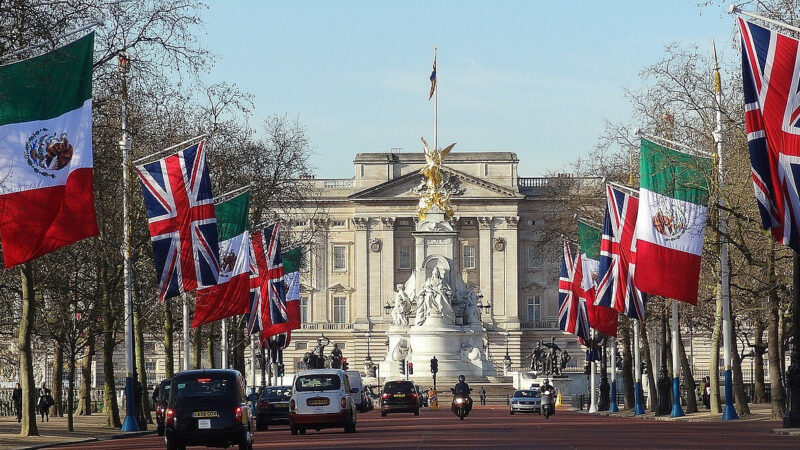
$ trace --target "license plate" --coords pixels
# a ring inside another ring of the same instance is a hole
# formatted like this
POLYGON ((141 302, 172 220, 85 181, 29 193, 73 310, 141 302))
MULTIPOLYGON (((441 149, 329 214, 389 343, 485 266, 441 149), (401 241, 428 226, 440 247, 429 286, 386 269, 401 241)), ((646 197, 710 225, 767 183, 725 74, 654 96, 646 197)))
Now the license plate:
POLYGON ((326 398, 312 398, 307 400, 307 405, 310 406, 326 406, 330 404, 330 399, 326 398))
POLYGON ((198 419, 198 429, 210 429, 211 427, 211 420, 209 419, 198 419))
POLYGON ((396 398, 400 398, 405 397, 405 394, 403 393, 398 393, 394 394, 394 397, 396 398))
POLYGON ((288 407, 288 402, 283 402, 285 403, 276 403, 275 406, 281 408, 288 407))
POLYGON ((204 418, 217 417, 219 416, 217 411, 196 411, 192 413, 192 417, 197 418, 204 418))

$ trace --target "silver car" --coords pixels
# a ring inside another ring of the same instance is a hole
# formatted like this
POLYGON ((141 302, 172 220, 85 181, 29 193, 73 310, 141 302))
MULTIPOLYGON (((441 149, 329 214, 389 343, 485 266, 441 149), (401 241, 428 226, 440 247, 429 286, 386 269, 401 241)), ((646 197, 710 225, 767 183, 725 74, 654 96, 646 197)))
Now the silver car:
POLYGON ((510 400, 510 414, 512 415, 516 412, 532 412, 539 413, 541 409, 541 400, 539 391, 534 389, 530 390, 516 390, 510 400))

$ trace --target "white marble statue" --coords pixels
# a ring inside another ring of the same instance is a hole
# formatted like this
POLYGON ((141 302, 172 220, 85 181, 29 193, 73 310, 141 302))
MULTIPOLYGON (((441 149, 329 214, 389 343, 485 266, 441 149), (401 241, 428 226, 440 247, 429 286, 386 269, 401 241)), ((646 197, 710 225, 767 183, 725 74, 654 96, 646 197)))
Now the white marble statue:
POLYGON ((392 321, 392 325, 403 326, 409 326, 408 314, 411 312, 412 307, 412 303, 407 293, 403 284, 397 284, 394 302, 394 306, 391 313, 392 321))
POLYGON ((427 318, 433 314, 440 314, 444 319, 450 323, 455 323, 455 315, 452 306, 453 290, 446 278, 446 269, 438 265, 433 271, 430 277, 426 279, 420 291, 417 295, 417 310, 415 324, 420 325, 424 323, 427 318))
POLYGON ((467 324, 480 324, 481 322, 480 311, 478 307, 478 298, 476 293, 474 290, 470 290, 465 299, 465 310, 464 308, 465 322, 467 324))

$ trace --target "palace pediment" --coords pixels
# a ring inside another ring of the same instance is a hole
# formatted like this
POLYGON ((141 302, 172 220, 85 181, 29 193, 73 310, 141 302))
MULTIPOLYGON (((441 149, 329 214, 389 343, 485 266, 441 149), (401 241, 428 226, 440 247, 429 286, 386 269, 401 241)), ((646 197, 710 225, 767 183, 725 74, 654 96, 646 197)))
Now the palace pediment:
MULTIPOLYGON (((451 199, 456 202, 461 199, 510 199, 525 198, 518 192, 477 177, 445 167, 442 171, 449 191, 453 192, 451 199)), ((363 201, 409 199, 417 199, 419 190, 424 188, 425 177, 417 172, 413 172, 400 177, 360 191, 353 194, 348 197, 352 201, 363 201)))

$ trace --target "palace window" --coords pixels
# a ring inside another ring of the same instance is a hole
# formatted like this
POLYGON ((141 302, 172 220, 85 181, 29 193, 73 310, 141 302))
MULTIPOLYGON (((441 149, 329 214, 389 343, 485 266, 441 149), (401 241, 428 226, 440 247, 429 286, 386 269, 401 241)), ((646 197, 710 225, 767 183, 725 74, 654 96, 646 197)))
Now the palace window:
POLYGON ((332 223, 332 227, 344 227, 346 223, 346 221, 344 220, 333 220, 332 223))
POLYGON ((309 323, 309 300, 308 296, 301 296, 300 301, 300 313, 301 323, 309 323))
POLYGON ((465 245, 463 248, 463 269, 475 269, 475 245, 465 245))
POLYGON ((347 308, 346 297, 333 297, 333 323, 347 323, 347 308))
POLYGON ((293 220, 292 222, 295 227, 304 227, 308 226, 308 221, 303 219, 295 219, 297 220, 293 220))
POLYGON ((528 297, 527 302, 527 320, 532 322, 533 321, 539 321, 541 317, 541 301, 540 296, 536 296, 532 297, 528 297))
POLYGON ((295 345, 295 349, 298 350, 305 350, 308 348, 308 344, 305 342, 296 342, 295 345))
POLYGON ((156 361, 146 361, 145 364, 145 369, 147 372, 152 374, 153 373, 156 371, 156 361))
POLYGON ((410 250, 410 246, 405 245, 398 247, 398 269, 410 269, 411 267, 410 258, 411 260, 410 250))
POLYGON ((541 268, 541 255, 534 246, 528 246, 527 249, 527 269, 537 269, 541 268))
POLYGON ((345 271, 347 267, 346 262, 346 246, 342 245, 333 245, 333 271, 345 271))

